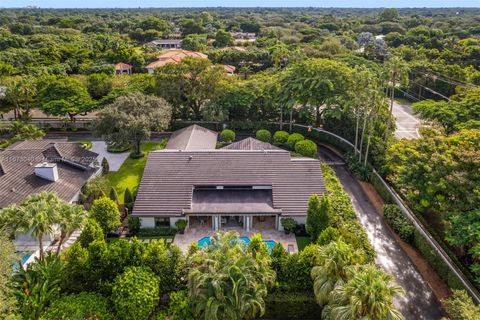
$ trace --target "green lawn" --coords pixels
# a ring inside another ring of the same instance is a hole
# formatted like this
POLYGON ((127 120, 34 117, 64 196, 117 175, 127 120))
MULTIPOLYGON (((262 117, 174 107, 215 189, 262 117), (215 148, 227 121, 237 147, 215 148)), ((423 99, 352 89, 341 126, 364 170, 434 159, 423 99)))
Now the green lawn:
POLYGON ((133 159, 128 157, 117 172, 111 172, 105 175, 111 186, 115 188, 118 194, 120 203, 123 203, 123 198, 125 189, 128 188, 133 192, 138 187, 147 161, 147 154, 152 151, 163 149, 166 144, 166 140, 158 142, 146 142, 141 145, 141 149, 145 156, 139 159, 133 159))
POLYGON ((296 236, 296 239, 298 250, 301 251, 309 244, 311 243, 311 238, 307 236, 296 236))

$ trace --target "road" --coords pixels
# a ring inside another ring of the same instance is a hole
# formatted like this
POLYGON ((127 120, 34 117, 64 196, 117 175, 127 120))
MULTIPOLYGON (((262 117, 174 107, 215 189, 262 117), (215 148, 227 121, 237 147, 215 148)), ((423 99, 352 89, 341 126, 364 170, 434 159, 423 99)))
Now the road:
POLYGON ((397 242, 392 233, 384 221, 376 211, 375 208, 357 181, 342 163, 342 159, 330 150, 324 147, 320 146, 319 153, 321 160, 331 165, 336 172, 344 188, 351 198, 359 220, 365 229, 372 244, 377 254, 376 264, 383 268, 387 273, 395 277, 397 284, 404 288, 406 294, 402 297, 397 297, 394 301, 395 305, 402 313, 407 320, 414 319, 430 319, 434 320, 441 319, 444 315, 439 302, 428 285, 423 279, 409 258, 397 242))
POLYGON ((400 103, 394 100, 393 113, 396 119, 396 126, 395 137, 399 139, 404 138, 411 139, 415 139, 420 137, 418 130, 420 126, 421 122, 415 115, 413 110, 410 105, 404 103, 400 103))

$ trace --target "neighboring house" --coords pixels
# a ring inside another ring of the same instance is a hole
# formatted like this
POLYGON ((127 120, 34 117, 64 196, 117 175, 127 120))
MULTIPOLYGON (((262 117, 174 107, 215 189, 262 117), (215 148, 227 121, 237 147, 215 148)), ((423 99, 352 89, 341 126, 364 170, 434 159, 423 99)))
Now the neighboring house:
POLYGON ((133 65, 132 67, 132 65, 120 62, 120 63, 115 64, 115 70, 116 74, 128 74, 128 75, 132 74, 133 65))
POLYGON ((231 32, 232 37, 236 39, 249 40, 256 40, 256 35, 255 33, 239 32, 231 32))
POLYGON ((311 195, 325 192, 324 180, 319 161, 311 158, 292 157, 288 151, 252 138, 248 138, 231 144, 221 149, 216 149, 217 133, 195 125, 174 132, 165 149, 150 153, 138 191, 132 214, 141 219, 142 227, 173 226, 178 219, 187 219, 189 228, 206 228, 216 230, 232 227, 247 229, 282 229, 280 219, 286 217, 292 217, 300 223, 305 223, 308 202, 311 195))
POLYGON ((224 68, 228 75, 234 75, 236 68, 235 66, 229 65, 223 65, 224 68))
POLYGON ((155 47, 160 49, 162 50, 179 49, 181 48, 182 40, 180 39, 162 39, 158 40, 154 40, 146 44, 149 46, 155 47))
POLYGON ((199 52, 195 52, 186 50, 171 50, 159 55, 157 60, 151 63, 146 66, 148 73, 152 74, 154 73, 154 69, 165 65, 168 63, 176 63, 180 62, 183 58, 188 57, 192 57, 196 58, 207 59, 207 55, 199 52))
MULTIPOLYGON (((10 205, 22 203, 27 196, 44 191, 55 192, 59 197, 67 202, 74 202, 78 200, 81 189, 86 182, 100 170, 96 162, 98 154, 81 148, 77 143, 72 143, 61 140, 28 140, 16 142, 0 153, 0 209, 10 205)), ((16 240, 23 242, 36 242, 31 236, 27 235, 16 235, 16 240)), ((46 240, 51 240, 49 236, 46 240)))

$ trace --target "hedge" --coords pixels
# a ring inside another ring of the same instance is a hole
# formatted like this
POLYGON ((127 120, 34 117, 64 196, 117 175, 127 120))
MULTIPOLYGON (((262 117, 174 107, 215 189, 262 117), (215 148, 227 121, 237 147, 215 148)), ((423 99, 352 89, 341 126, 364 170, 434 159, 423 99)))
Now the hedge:
POLYGON ((317 153, 317 146, 313 141, 309 140, 301 140, 303 141, 298 141, 295 145, 295 152, 303 156, 310 157, 314 157, 317 153))
POLYGON ((141 228, 137 236, 141 237, 160 236, 171 236, 175 235, 176 231, 176 229, 169 227, 157 227, 153 228, 141 228))
POLYGON ((289 136, 289 133, 285 131, 276 131, 273 137, 273 141, 275 145, 279 145, 280 146, 286 144, 289 136))
POLYGON ((271 132, 265 129, 261 129, 256 132, 256 139, 257 139, 264 142, 271 142, 272 137, 271 132))
POLYGON ((392 228, 400 237, 400 238, 408 243, 413 243, 413 238, 415 229, 413 225, 403 214, 400 208, 397 205, 389 204, 384 206, 383 211, 384 209, 384 216, 386 221, 392 228))
POLYGON ((80 292, 82 293, 64 296, 53 301, 50 305, 43 313, 40 319, 43 320, 59 319, 66 320, 89 319, 106 320, 110 320, 114 318, 110 312, 110 309, 108 299, 97 293, 85 292, 80 292))
POLYGON ((297 319, 308 320, 319 319, 321 314, 322 308, 316 303, 315 298, 312 292, 292 292, 276 291, 269 294, 268 295, 265 300, 266 304, 266 308, 264 316, 260 319, 267 319, 284 320, 297 319))
POLYGON ((287 145, 291 148, 289 149, 294 150, 295 146, 298 141, 304 140, 304 136, 298 133, 294 133, 290 135, 287 140, 287 145))
POLYGON ((220 141, 230 143, 228 142, 233 142, 235 139, 236 135, 234 131, 228 129, 224 129, 220 134, 220 141))

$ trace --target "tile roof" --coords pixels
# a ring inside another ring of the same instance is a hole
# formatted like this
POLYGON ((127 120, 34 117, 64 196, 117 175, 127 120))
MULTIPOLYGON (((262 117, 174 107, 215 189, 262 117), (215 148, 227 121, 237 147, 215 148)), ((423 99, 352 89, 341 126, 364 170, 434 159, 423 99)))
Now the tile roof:
POLYGON ((208 150, 215 149, 217 140, 217 132, 213 131, 197 125, 192 125, 185 128, 176 131, 172 133, 166 146, 166 149, 183 150, 208 150))
POLYGON ((152 69, 163 66, 169 63, 176 63, 180 62, 183 58, 188 57, 192 57, 196 58, 207 59, 207 55, 199 52, 195 52, 186 50, 176 49, 178 50, 170 50, 163 53, 159 55, 157 60, 151 63, 146 66, 147 69, 152 69))
POLYGON ((21 203, 25 197, 33 193, 45 191, 56 192, 60 198, 69 201, 79 192, 81 188, 94 172, 89 166, 98 156, 98 154, 83 149, 75 143, 51 140, 32 140, 28 141, 22 141, 12 145, 0 153, 0 161, 3 174, 0 174, 0 209, 14 203, 21 203), (35 175, 34 170, 34 166, 45 161, 56 163, 59 176, 58 180, 54 182, 43 179, 35 175))
POLYGON ((237 150, 222 149, 212 150, 170 150, 166 149, 150 153, 139 188, 132 215, 143 216, 181 216, 185 210, 191 210, 194 186, 272 186, 272 194, 273 208, 280 210, 284 216, 305 216, 308 205, 308 200, 313 193, 322 194, 325 190, 323 175, 318 160, 307 158, 291 158, 290 152, 282 150, 237 150))
POLYGON ((120 63, 115 64, 115 68, 116 70, 120 70, 131 69, 133 66, 129 64, 120 62, 120 63))
POLYGON ((222 148, 222 149, 235 150, 283 150, 269 143, 263 142, 254 138, 250 137, 247 138, 236 142, 235 142, 222 148))

